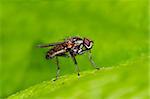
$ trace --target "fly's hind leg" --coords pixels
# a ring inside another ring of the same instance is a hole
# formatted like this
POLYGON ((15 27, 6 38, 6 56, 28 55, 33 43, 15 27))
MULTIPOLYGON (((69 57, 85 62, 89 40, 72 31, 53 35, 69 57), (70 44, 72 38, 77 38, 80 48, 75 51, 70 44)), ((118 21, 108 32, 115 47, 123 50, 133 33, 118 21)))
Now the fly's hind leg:
POLYGON ((60 67, 58 57, 56 55, 56 60, 57 68, 56 75, 56 79, 53 81, 56 81, 58 79, 60 71, 60 67))
POLYGON ((93 67, 97 69, 98 71, 100 69, 95 63, 92 58, 92 54, 91 51, 88 51, 88 54, 89 60, 93 67))
POLYGON ((70 55, 74 62, 78 75, 79 78, 80 76, 80 71, 78 66, 77 63, 75 56, 70 52, 70 55))

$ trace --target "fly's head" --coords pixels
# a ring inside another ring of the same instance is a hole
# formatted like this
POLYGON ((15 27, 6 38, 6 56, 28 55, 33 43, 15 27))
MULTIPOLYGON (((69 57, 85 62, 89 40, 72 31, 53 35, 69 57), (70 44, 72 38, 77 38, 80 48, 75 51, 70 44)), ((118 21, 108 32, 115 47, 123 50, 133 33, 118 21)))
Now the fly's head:
POLYGON ((91 40, 86 38, 83 39, 83 44, 87 50, 89 50, 93 47, 93 43, 95 43, 91 40))

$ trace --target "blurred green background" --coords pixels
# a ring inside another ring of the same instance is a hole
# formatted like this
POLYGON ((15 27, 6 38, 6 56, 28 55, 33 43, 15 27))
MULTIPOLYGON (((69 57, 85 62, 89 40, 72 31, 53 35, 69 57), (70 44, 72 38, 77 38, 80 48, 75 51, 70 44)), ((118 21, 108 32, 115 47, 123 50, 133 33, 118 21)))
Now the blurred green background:
MULTIPOLYGON (((65 38, 71 36, 78 36, 91 38, 94 42, 94 46, 92 51, 93 55, 95 61, 99 66, 104 67, 116 66, 129 60, 144 55, 148 55, 148 4, 148 0, 82 0, 52 0, 48 1, 24 0, 20 1, 18 0, 10 1, 6 0, 1 1, 1 32, 0 40, 1 39, 1 62, 0 66, 1 70, 0 75, 0 97, 6 97, 21 90, 28 88, 28 87, 39 83, 46 80, 51 80, 55 75, 56 71, 56 67, 55 60, 45 60, 45 52, 49 49, 40 49, 36 48, 36 45, 42 43, 49 43, 54 42, 61 41, 65 38)), ((71 74, 75 72, 73 63, 71 59, 64 58, 60 58, 61 70, 61 75, 71 74)), ((88 61, 87 55, 83 55, 77 57, 77 58, 81 71, 93 70, 88 61)), ((143 71, 143 73, 148 71, 143 71)))

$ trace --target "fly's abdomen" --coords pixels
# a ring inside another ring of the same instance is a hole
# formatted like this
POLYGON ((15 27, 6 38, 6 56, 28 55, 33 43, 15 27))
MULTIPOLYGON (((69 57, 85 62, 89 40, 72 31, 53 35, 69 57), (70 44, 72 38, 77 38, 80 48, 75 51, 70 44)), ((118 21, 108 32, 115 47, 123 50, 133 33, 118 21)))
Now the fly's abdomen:
POLYGON ((67 51, 63 49, 56 51, 53 49, 52 49, 48 51, 46 55, 46 59, 51 59, 57 55, 62 54, 63 54, 67 51))
POLYGON ((54 55, 51 55, 55 52, 53 50, 49 50, 46 54, 45 58, 48 59, 54 58, 52 56, 54 55))

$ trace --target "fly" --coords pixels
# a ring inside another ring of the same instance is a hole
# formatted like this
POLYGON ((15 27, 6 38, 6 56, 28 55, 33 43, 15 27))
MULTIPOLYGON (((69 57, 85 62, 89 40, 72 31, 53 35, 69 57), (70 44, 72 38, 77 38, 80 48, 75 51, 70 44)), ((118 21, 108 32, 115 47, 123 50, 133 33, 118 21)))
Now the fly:
POLYGON ((62 42, 51 43, 49 44, 39 45, 37 46, 41 48, 52 47, 52 48, 47 51, 45 58, 49 60, 50 59, 56 58, 57 67, 56 80, 57 80, 59 76, 60 68, 58 57, 62 56, 65 57, 71 57, 75 65, 78 75, 79 78, 80 74, 79 72, 80 72, 79 68, 77 64, 76 58, 74 58, 78 55, 81 55, 85 53, 86 51, 88 54, 90 62, 94 68, 98 69, 99 71, 99 67, 97 67, 97 66, 93 60, 92 57, 91 50, 93 46, 93 43, 95 43, 91 40, 86 38, 76 37, 71 37, 66 39, 62 42))

